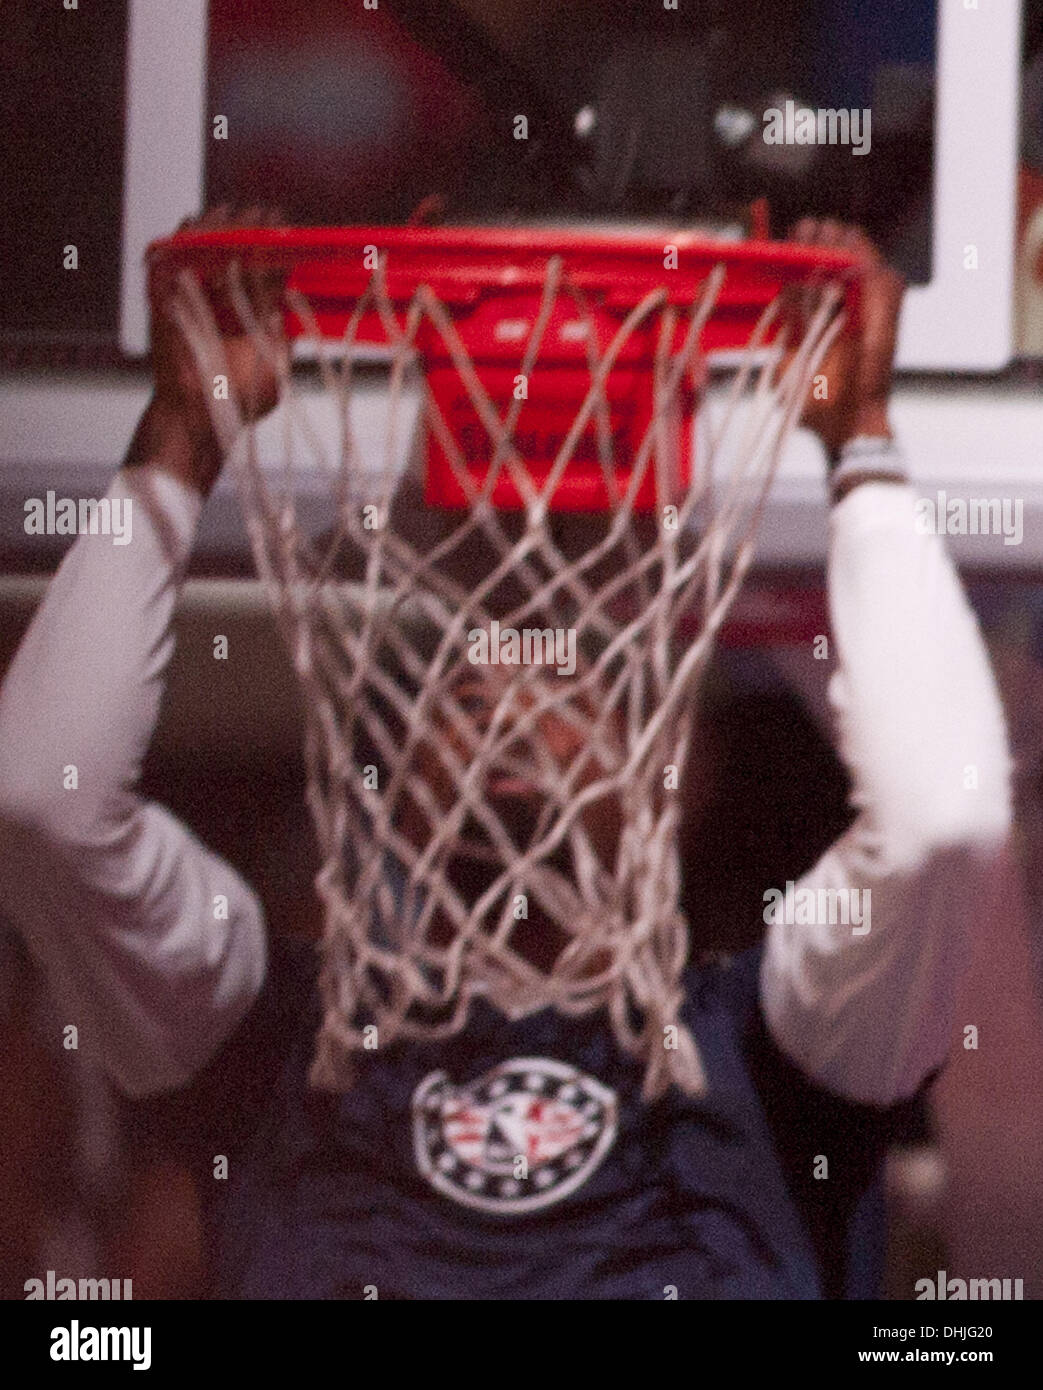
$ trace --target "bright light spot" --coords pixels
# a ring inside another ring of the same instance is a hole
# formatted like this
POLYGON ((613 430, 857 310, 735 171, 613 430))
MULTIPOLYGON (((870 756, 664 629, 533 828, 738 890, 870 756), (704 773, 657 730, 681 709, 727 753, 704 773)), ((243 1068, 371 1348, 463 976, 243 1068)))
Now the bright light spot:
POLYGON ((575 134, 580 138, 587 138, 593 131, 597 124, 597 114, 595 109, 588 105, 578 111, 574 119, 574 126, 575 134))

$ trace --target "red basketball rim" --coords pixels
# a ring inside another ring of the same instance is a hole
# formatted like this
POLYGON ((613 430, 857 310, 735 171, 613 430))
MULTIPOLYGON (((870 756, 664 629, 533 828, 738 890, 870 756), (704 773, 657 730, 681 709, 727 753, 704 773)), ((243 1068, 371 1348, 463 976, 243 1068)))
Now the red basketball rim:
POLYGON ((183 232, 151 245, 147 254, 155 292, 172 272, 189 267, 206 276, 235 259, 248 268, 294 270, 296 280, 313 281, 326 294, 354 296, 371 272, 364 269, 363 256, 369 246, 388 257, 389 292, 395 297, 422 283, 453 298, 453 289, 516 288, 543 283, 550 259, 561 255, 573 283, 611 298, 622 292, 627 300, 661 286, 678 303, 690 298, 692 287, 718 265, 726 267, 729 298, 751 299, 766 306, 785 286, 831 279, 849 283, 857 279, 860 264, 852 253, 791 242, 713 240, 705 235, 664 226, 630 231, 535 227, 449 226, 445 227, 343 226, 339 227, 255 227, 183 232), (676 250, 676 267, 666 266, 667 248, 676 250))

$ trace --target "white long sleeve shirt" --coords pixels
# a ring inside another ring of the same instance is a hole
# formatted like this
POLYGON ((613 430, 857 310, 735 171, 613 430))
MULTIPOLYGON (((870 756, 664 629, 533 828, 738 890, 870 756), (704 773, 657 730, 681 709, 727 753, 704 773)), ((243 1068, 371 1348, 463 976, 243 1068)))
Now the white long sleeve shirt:
MULTIPOLYGON (((109 494, 133 499, 133 541, 115 546, 107 535, 80 535, 61 564, 0 688, 0 887, 5 915, 20 929, 82 1041, 130 1096, 172 1089, 187 1082, 227 1037, 255 999, 267 970, 263 912, 253 891, 171 814, 137 792, 141 763, 153 732, 173 645, 171 618, 203 502, 166 474, 142 468, 117 474, 109 494), (228 899, 228 920, 214 918, 218 894, 228 899), (77 768, 76 790, 66 788, 68 766, 77 768)), ((908 485, 869 483, 855 489, 832 512, 828 576, 837 669, 831 689, 842 755, 852 775, 857 820, 796 888, 871 892, 871 928, 860 935, 844 922, 808 924, 781 908, 770 920, 761 976, 762 1009, 777 1045, 815 1081, 854 1100, 883 1105, 910 1094, 947 1056, 958 980, 973 932, 985 929, 984 917, 1010 824, 1010 761, 1003 718, 981 637, 942 541, 915 528, 915 491, 908 485)))

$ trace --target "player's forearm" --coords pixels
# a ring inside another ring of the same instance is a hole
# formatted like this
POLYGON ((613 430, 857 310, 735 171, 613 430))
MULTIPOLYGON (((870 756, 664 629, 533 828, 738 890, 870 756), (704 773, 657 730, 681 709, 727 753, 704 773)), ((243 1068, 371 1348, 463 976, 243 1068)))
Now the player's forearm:
POLYGON ((171 623, 180 573, 191 545, 202 499, 161 471, 142 469, 117 475, 109 490, 109 501, 123 508, 124 536, 79 535, 51 583, 12 662, 0 694, 0 798, 8 816, 63 837, 96 839, 129 813, 142 760, 153 732, 173 643, 171 623))
POLYGON ((152 470, 173 477, 192 493, 197 493, 204 498, 208 496, 219 473, 222 460, 212 431, 196 422, 190 414, 165 404, 154 396, 142 417, 128 451, 125 468, 152 470))
POLYGON ((884 1105, 907 1096, 946 1059, 955 1001, 973 930, 988 930, 989 907, 1001 889, 1004 871, 1002 846, 1010 830, 1010 761, 1003 715, 980 633, 941 540, 915 528, 915 489, 900 483, 862 482, 834 509, 829 595, 840 666, 831 689, 843 755, 852 778, 857 821, 795 888, 802 915, 783 907, 771 919, 762 972, 762 1000, 771 1031, 782 1049, 820 1084, 859 1101, 884 1105))
MULTIPOLYGON (((829 591, 833 635, 839 667, 830 695, 839 720, 840 750, 854 782, 853 803, 871 817, 875 834, 896 863, 915 864, 931 851, 956 846, 991 848, 1005 839, 1010 827, 1010 758, 1004 716, 981 634, 943 540, 918 526, 915 487, 870 481, 857 487, 834 508, 831 520, 829 591)), ((873 457, 864 454, 858 466, 872 469, 873 457)), ((894 460, 881 456, 881 467, 894 467, 894 460)))
POLYGON ((256 899, 240 878, 163 808, 142 800, 137 790, 141 762, 152 736, 173 643, 171 623, 180 575, 196 527, 201 499, 163 471, 144 468, 115 478, 109 496, 130 503, 128 544, 114 546, 112 536, 80 535, 61 565, 16 655, 0 693, 0 901, 47 976, 66 1021, 79 1027, 80 1047, 132 1095, 182 1084, 205 1061, 256 996, 265 968, 263 919, 256 899))

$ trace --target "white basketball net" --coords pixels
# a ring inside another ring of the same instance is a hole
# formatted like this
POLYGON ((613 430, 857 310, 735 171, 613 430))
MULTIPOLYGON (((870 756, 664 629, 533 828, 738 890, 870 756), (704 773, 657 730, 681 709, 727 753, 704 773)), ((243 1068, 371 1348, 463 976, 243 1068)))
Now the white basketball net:
MULTIPOLYGON (((243 430, 236 400, 212 401, 217 438, 234 457, 238 488, 255 558, 299 677, 305 710, 308 797, 323 860, 316 884, 326 910, 320 983, 325 1012, 312 1071, 314 1085, 347 1088, 360 1052, 404 1038, 439 1038, 460 1032, 479 996, 513 1020, 551 1005, 567 1016, 605 1009, 620 1049, 643 1064, 645 1098, 658 1097, 673 1081, 690 1094, 706 1088, 698 1050, 680 1018, 689 934, 681 912, 678 832, 699 675, 752 558, 758 519, 780 455, 840 321, 836 285, 805 291, 802 341, 763 346, 780 305, 766 311, 698 449, 693 486, 675 496, 678 394, 701 368, 699 338, 724 280, 723 266, 709 275, 686 316, 654 291, 635 308, 603 354, 589 331, 590 391, 541 491, 534 487, 513 442, 527 404, 517 400, 501 415, 468 358, 447 309, 423 286, 402 316, 388 299, 382 265, 345 334, 349 348, 364 310, 377 308, 393 346, 389 444, 368 497, 360 500, 351 353, 322 361, 323 383, 337 403, 342 430, 337 457, 324 454, 290 371, 285 344, 262 333, 234 264, 226 287, 242 323, 280 372, 289 420, 282 477, 261 471, 254 429, 243 430), (479 487, 436 403, 426 400, 424 422, 444 448, 469 500, 465 510, 441 512, 437 539, 419 543, 397 519, 404 480, 393 435, 423 319, 436 326, 489 440, 490 472, 479 487), (659 350, 652 375, 656 415, 637 453, 628 488, 618 488, 605 381, 631 331, 649 319, 657 323, 659 350), (597 427, 601 467, 614 501, 578 544, 547 502, 590 421, 597 427), (300 480, 328 477, 330 532, 318 541, 306 535, 297 511, 300 480), (547 632, 575 636, 578 665, 572 678, 536 662, 547 632), (497 511, 488 498, 499 473, 509 473, 525 500, 521 513, 497 511), (648 469, 657 479, 658 514, 639 517, 632 502, 648 469), (471 661, 497 622, 501 665, 482 668, 471 661), (509 665, 511 633, 529 643, 529 664, 509 665), (702 621, 697 638, 679 642, 678 622, 694 614, 702 621), (682 348, 674 352, 678 322, 688 323, 682 348)), ((212 400, 215 375, 227 373, 223 342, 197 277, 183 271, 173 307, 212 400)), ((589 309, 558 258, 550 263, 541 313, 519 355, 518 373, 531 375, 555 302, 564 294, 582 317, 589 309)), ((291 308, 314 328, 310 307, 291 294, 291 308)))

